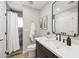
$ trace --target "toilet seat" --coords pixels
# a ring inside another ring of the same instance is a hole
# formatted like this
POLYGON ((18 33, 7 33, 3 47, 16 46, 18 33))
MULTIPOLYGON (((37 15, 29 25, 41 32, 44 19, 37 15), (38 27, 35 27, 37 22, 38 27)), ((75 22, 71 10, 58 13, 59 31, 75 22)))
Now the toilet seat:
POLYGON ((28 51, 32 51, 36 49, 36 44, 32 44, 28 46, 27 49, 28 51))

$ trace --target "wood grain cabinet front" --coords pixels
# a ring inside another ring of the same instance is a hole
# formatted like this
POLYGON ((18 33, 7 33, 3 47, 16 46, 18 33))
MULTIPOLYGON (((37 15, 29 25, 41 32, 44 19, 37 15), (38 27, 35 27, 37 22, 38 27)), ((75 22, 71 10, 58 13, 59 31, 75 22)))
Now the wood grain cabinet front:
POLYGON ((36 42, 36 57, 39 58, 58 58, 55 54, 50 51, 37 41, 36 42))

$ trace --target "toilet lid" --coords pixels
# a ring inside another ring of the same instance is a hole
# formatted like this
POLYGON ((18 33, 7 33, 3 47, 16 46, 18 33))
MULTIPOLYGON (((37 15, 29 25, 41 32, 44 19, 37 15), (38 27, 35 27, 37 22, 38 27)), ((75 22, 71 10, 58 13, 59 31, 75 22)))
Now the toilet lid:
POLYGON ((35 49, 36 48, 36 44, 32 44, 28 46, 27 49, 35 49))

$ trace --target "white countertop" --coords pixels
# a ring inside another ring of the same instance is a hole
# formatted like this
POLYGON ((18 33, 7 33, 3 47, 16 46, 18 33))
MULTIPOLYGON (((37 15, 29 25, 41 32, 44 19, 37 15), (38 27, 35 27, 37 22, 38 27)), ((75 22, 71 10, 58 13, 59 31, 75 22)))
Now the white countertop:
POLYGON ((58 41, 53 37, 49 39, 45 37, 38 37, 40 38, 35 38, 36 40, 49 50, 56 55, 61 58, 79 58, 79 45, 72 43, 72 46, 67 46, 66 43, 63 43, 58 41))

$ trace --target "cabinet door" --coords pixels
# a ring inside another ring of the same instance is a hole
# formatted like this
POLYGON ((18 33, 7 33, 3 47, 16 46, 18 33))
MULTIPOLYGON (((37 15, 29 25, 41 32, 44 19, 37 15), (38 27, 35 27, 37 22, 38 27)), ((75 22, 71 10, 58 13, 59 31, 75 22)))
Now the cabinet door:
POLYGON ((41 49, 37 49, 37 53, 36 51, 37 55, 36 57, 39 58, 45 58, 47 57, 43 54, 44 53, 39 50, 41 49))
POLYGON ((36 42, 36 57, 39 58, 59 58, 57 56, 47 49, 42 45, 38 42, 36 42))

